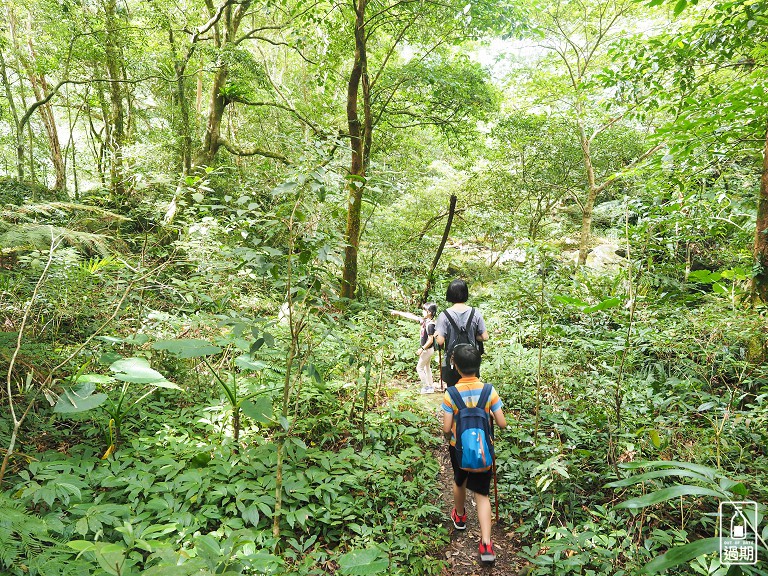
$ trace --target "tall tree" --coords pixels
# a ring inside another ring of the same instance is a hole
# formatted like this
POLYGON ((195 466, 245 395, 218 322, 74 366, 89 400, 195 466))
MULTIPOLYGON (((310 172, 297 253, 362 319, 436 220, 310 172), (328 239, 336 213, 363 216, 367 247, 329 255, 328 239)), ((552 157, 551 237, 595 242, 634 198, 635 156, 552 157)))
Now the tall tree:
MULTIPOLYGON (((37 107, 47 137, 51 162, 55 172, 54 189, 63 190, 66 186, 66 175, 65 166, 58 134, 58 129, 52 106, 48 100, 51 90, 46 74, 46 67, 40 62, 34 42, 35 33, 32 27, 32 12, 27 12, 26 17, 27 26, 26 33, 22 35, 13 6, 9 4, 6 8, 8 17, 7 21, 14 44, 16 57, 25 71, 34 95, 38 102, 45 102, 37 107)), ((19 131, 23 130, 23 121, 19 122, 19 131)))
MULTIPOLYGON (((464 100, 457 111, 455 106, 444 106, 440 99, 427 97, 418 102, 411 98, 410 105, 396 106, 397 96, 407 91, 409 86, 437 84, 434 77, 421 76, 431 68, 425 64, 428 58, 443 46, 455 44, 506 23, 511 16, 507 3, 479 2, 475 4, 451 1, 444 3, 426 1, 414 3, 403 0, 357 0, 352 4, 351 35, 354 41, 354 55, 346 92, 346 116, 351 155, 347 186, 346 248, 342 274, 341 297, 354 298, 358 284, 358 256, 360 239, 362 202, 369 174, 371 154, 374 146, 373 133, 379 123, 390 117, 408 118, 400 127, 434 125, 443 130, 466 121, 468 117, 463 112, 469 102, 473 102, 473 95, 465 93, 457 98, 445 98, 445 102, 464 100), (415 52, 411 69, 404 65, 386 81, 387 73, 399 60, 399 51, 406 42, 415 52)), ((480 114, 491 102, 474 99, 474 109, 480 114)))
POLYGON ((610 46, 626 29, 638 5, 634 0, 558 0, 551 4, 537 5, 531 13, 532 28, 543 37, 539 46, 553 55, 564 80, 544 102, 553 112, 573 121, 576 129, 576 135, 581 151, 585 184, 582 197, 577 200, 582 214, 579 247, 578 264, 585 264, 591 236, 593 209, 598 195, 616 182, 635 167, 660 149, 660 144, 651 146, 633 158, 625 158, 621 166, 611 166, 606 172, 600 173, 595 169, 596 143, 601 135, 626 117, 634 105, 625 106, 623 102, 617 101, 606 107, 606 95, 596 79, 609 62, 607 57, 610 46))
POLYGON ((123 200, 126 194, 126 178, 123 155, 126 142, 126 99, 124 95, 124 87, 126 79, 124 73, 126 68, 120 41, 125 24, 118 13, 116 0, 103 0, 101 7, 104 17, 104 28, 101 36, 105 58, 104 63, 108 76, 109 108, 109 117, 107 135, 107 142, 110 155, 110 189, 114 199, 123 200))
POLYGON ((14 92, 4 54, 4 39, 0 38, 0 80, 2 80, 5 95, 13 124, 14 133, 15 155, 16 169, 17 177, 21 182, 24 178, 24 154, 23 131, 16 105, 14 92))

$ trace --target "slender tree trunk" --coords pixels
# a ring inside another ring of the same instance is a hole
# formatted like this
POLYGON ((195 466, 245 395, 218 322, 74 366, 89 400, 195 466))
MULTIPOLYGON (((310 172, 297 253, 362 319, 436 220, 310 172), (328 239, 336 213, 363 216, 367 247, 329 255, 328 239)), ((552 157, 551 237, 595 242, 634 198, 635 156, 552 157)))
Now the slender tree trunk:
POLYGON ((186 175, 191 171, 192 157, 192 128, 190 118, 190 106, 186 90, 184 75, 186 68, 186 63, 182 66, 177 66, 177 95, 181 117, 181 154, 182 174, 186 175))
POLYGON ((768 302, 768 132, 767 130, 764 146, 762 171, 757 209, 757 216, 753 251, 757 272, 753 280, 753 292, 755 297, 763 302, 768 302))
POLYGON ((18 181, 22 181, 24 177, 24 150, 22 129, 20 125, 20 121, 14 99, 11 85, 9 80, 4 55, 0 49, 0 72, 8 103, 9 108, 14 125, 14 133, 16 152, 16 168, 18 181))
MULTIPOLYGON (((55 177, 53 189, 57 190, 64 190, 66 186, 66 170, 58 134, 58 131, 52 107, 49 102, 39 107, 39 111, 44 125, 49 144, 49 150, 52 163, 54 168, 55 177)), ((28 71, 29 77, 35 96, 38 101, 43 99, 48 96, 51 91, 44 74, 35 74, 31 65, 28 71)), ((37 58, 31 39, 27 42, 31 58, 31 62, 35 62, 37 58)))
MULTIPOLYGON (((13 12, 8 11, 8 24, 19 61, 26 73, 35 97, 39 101, 45 99, 49 92, 49 87, 44 74, 37 72, 35 64, 38 60, 32 40, 32 34, 31 21, 27 23, 29 28, 25 54, 22 50, 17 31, 16 21, 13 12)), ((53 165, 55 174, 54 189, 63 190, 66 185, 66 173, 59 140, 57 127, 51 104, 47 103, 37 107, 47 136, 51 161, 53 165)))
POLYGON ((117 0, 106 0, 104 4, 106 32, 104 40, 105 58, 105 63, 109 79, 109 123, 111 128, 107 142, 111 157, 110 170, 110 189, 113 199, 117 201, 123 201, 126 195, 123 159, 123 150, 125 143, 125 114, 122 81, 124 80, 122 73, 121 54, 117 40, 118 36, 117 7, 117 0))
POLYGON ((222 93, 222 88, 225 86, 228 74, 228 68, 226 64, 220 62, 214 77, 210 95, 206 125, 206 130, 203 139, 202 145, 195 160, 195 165, 211 165, 220 147, 220 141, 221 125, 227 103, 225 96, 222 93))
MULTIPOLYGON (((218 66, 214 76, 210 94, 205 134, 201 146, 196 155, 194 165, 211 165, 221 145, 221 126, 225 110, 230 101, 222 94, 222 90, 225 86, 229 71, 227 63, 219 58, 218 66)), ((221 19, 213 26, 216 47, 221 51, 236 41, 236 37, 241 21, 251 4, 251 0, 243 0, 235 5, 230 4, 224 9, 221 19)), ((207 2, 210 15, 214 16, 214 8, 211 2, 207 2)))
POLYGON ((368 81, 365 24, 365 12, 368 0, 357 0, 355 24, 355 51, 354 62, 348 85, 347 98, 347 119, 352 154, 347 187, 348 196, 346 230, 345 238, 346 244, 341 290, 341 297, 353 298, 357 289, 358 273, 358 255, 360 235, 362 199, 365 182, 367 160, 366 153, 370 151, 371 136, 370 103, 369 85, 368 81), (360 120, 358 109, 358 100, 361 83, 363 88, 364 122, 360 120))

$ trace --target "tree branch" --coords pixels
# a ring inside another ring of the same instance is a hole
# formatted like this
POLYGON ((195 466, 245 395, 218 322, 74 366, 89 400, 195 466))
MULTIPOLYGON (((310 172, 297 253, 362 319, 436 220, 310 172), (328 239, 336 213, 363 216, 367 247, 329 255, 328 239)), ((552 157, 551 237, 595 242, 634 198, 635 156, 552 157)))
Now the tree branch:
POLYGON ((221 136, 218 143, 231 153, 237 156, 261 156, 277 160, 287 165, 293 164, 284 155, 277 153, 257 148, 244 148, 230 142, 221 136))

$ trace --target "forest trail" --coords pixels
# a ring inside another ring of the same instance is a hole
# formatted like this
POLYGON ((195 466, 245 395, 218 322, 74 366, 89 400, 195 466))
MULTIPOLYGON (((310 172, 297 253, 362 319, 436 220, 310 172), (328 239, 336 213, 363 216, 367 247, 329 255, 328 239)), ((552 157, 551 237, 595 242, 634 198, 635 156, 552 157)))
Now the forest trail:
MULTIPOLYGON (((466 510, 467 516, 467 528, 463 531, 456 530, 450 519, 450 514, 453 507, 453 474, 447 450, 443 442, 435 454, 441 464, 438 480, 441 491, 442 507, 444 519, 443 524, 450 533, 450 543, 441 550, 440 557, 448 562, 448 567, 443 571, 442 576, 517 576, 528 562, 515 554, 520 545, 512 529, 500 522, 495 522, 495 511, 492 532, 492 539, 497 558, 493 566, 483 565, 479 560, 478 547, 480 532, 474 499, 471 492, 468 493, 466 510)), ((442 422, 440 407, 443 395, 439 393, 422 396, 427 404, 432 407, 438 420, 442 422)), ((493 488, 492 486, 491 502, 494 507, 493 488)), ((436 433, 440 435, 440 429, 436 426, 436 433)))

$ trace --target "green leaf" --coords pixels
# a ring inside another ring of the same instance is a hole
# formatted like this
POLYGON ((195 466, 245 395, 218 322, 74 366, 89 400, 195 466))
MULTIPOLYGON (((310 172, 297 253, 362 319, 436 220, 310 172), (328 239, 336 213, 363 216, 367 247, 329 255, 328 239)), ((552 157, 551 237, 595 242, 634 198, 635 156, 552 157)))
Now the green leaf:
POLYGON ((254 360, 251 354, 243 354, 235 359, 235 365, 242 369, 247 370, 262 370, 266 368, 269 368, 269 364, 259 360, 254 360))
POLYGON ((341 556, 339 560, 339 574, 346 575, 362 575, 383 574, 388 570, 389 562, 387 558, 382 558, 379 550, 375 548, 368 548, 361 550, 355 550, 341 556))
POLYGON ((687 4, 687 0, 678 0, 674 8, 674 15, 677 16, 686 8, 687 4))
POLYGON ((98 543, 95 552, 96 558, 100 566, 109 574, 113 576, 120 576, 122 573, 122 567, 125 561, 125 549, 121 544, 107 543, 98 543))
POLYGON ((157 383, 166 381, 164 377, 158 372, 152 369, 146 359, 133 357, 120 360, 110 365, 110 369, 115 373, 115 378, 121 381, 133 383, 148 384, 157 383))
POLYGON ((673 461, 635 461, 620 464, 619 467, 623 469, 635 470, 641 468, 682 468, 696 472, 709 479, 713 479, 718 476, 723 476, 718 470, 707 466, 687 462, 673 461))
POLYGON ((687 477, 706 482, 708 478, 690 470, 672 468, 661 470, 652 471, 639 475, 633 476, 620 480, 608 483, 604 486, 611 488, 619 488, 626 487, 650 480, 672 476, 679 477, 687 477))
POLYGON ((584 308, 589 306, 588 303, 582 301, 578 299, 567 296, 561 295, 554 295, 553 299, 561 303, 568 304, 576 306, 580 308, 584 308))
POLYGON ((156 341, 151 347, 156 350, 166 350, 171 354, 179 358, 195 358, 220 353, 222 349, 204 340, 198 339, 173 339, 171 340, 164 340, 156 341))
POLYGON ((81 553, 87 551, 94 549, 94 545, 92 542, 83 540, 75 540, 69 541, 66 545, 71 548, 81 553))
POLYGON ((74 382, 78 384, 86 383, 105 384, 111 383, 116 380, 112 377, 107 375, 93 374, 82 374, 77 377, 74 382))
POLYGON ((591 313, 597 311, 608 309, 619 305, 621 301, 619 297, 610 297, 593 306, 588 306, 583 309, 583 312, 587 313, 591 313))
POLYGON ((651 441, 655 448, 659 449, 661 445, 661 441, 660 436, 657 430, 653 429, 649 431, 649 434, 651 441))
POLYGON ((697 486, 687 485, 677 485, 650 493, 640 497, 630 499, 619 504, 615 508, 637 509, 647 507, 662 502, 684 496, 712 496, 718 498, 727 498, 727 495, 721 492, 697 486))
POLYGON ((656 574, 665 571, 703 555, 719 551, 719 538, 705 538, 680 546, 671 549, 663 555, 655 558, 651 561, 643 568, 642 572, 646 574, 656 574))
POLYGON ((94 394, 95 386, 92 382, 85 382, 79 386, 69 389, 64 389, 57 402, 54 408, 54 413, 71 414, 87 411, 97 407, 107 400, 107 395, 102 393, 94 394))
POLYGON ((250 418, 259 423, 267 423, 271 421, 273 409, 271 398, 264 396, 260 396, 252 400, 244 400, 241 407, 243 413, 250 418))

